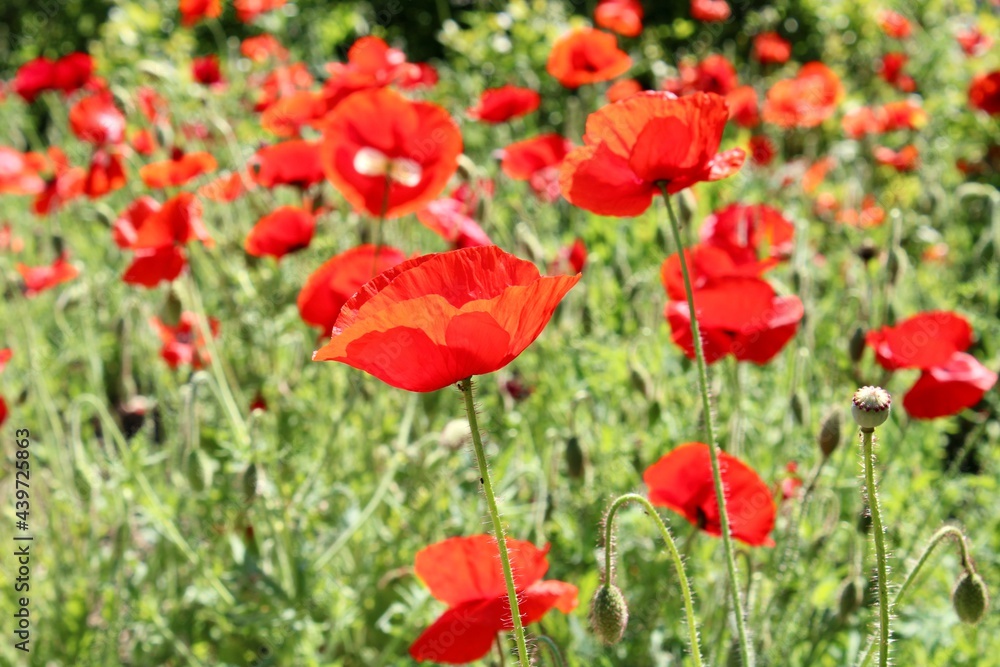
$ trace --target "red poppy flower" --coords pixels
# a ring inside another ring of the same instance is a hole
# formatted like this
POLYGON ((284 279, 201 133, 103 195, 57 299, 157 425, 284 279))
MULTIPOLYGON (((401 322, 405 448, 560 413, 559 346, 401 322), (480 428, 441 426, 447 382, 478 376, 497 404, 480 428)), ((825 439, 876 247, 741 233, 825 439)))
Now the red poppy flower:
MULTIPOLYGON (((261 78, 259 74, 251 77, 252 87, 255 95, 254 110, 260 112, 265 111, 282 99, 286 98, 310 89, 315 81, 312 75, 303 63, 295 63, 287 65, 280 65, 274 68, 261 78)), ((320 93, 311 93, 318 99, 324 99, 320 93)), ((327 110, 324 100, 323 105, 323 114, 327 110)))
POLYGON ((281 98, 267 106, 261 117, 261 127, 279 137, 299 137, 302 127, 315 125, 327 114, 328 106, 323 93, 311 91, 299 91, 281 98))
POLYGON ((133 133, 130 140, 130 144, 133 149, 138 155, 149 156, 155 152, 158 146, 154 133, 148 129, 144 128, 140 128, 133 133))
MULTIPOLYGON (((693 289, 697 291, 719 280, 732 277, 758 277, 777 264, 777 260, 771 259, 740 264, 724 249, 703 243, 697 243, 684 251, 690 274, 693 289)), ((678 254, 674 253, 664 261, 661 267, 661 278, 668 296, 674 300, 687 300, 678 254)))
POLYGON ((882 125, 875 111, 868 107, 860 107, 846 113, 842 119, 842 129, 847 136, 853 139, 859 139, 867 135, 880 133, 882 130, 882 125))
POLYGON ((757 92, 752 86, 738 86, 726 94, 726 101, 729 108, 729 117, 741 127, 750 128, 756 127, 760 122, 760 118, 757 92))
POLYGON ((87 53, 74 52, 54 61, 43 57, 33 60, 19 68, 11 85, 12 90, 29 103, 33 102, 41 92, 48 90, 58 90, 66 95, 82 87, 90 80, 93 70, 93 61, 87 53))
POLYGON ((785 468, 787 475, 780 481, 779 488, 781 495, 783 501, 792 500, 798 497, 804 482, 798 472, 798 464, 794 461, 790 461, 785 468))
POLYGON ((110 92, 105 91, 82 98, 71 107, 69 114, 70 127, 76 137, 81 140, 100 146, 106 144, 117 144, 123 142, 126 122, 124 114, 118 109, 110 92))
POLYGON ((24 248, 24 244, 23 239, 13 234, 10 223, 5 223, 0 226, 0 251, 9 251, 13 253, 20 253, 24 248))
POLYGON ((817 126, 833 114, 842 95, 843 90, 839 77, 823 63, 812 62, 802 66, 795 78, 781 80, 775 83, 768 92, 763 111, 764 121, 786 128, 797 127, 808 128, 817 126))
POLYGON ((912 32, 912 28, 910 23, 906 17, 894 11, 888 10, 879 11, 878 18, 878 22, 880 27, 887 36, 898 39, 902 39, 910 36, 912 32))
POLYGON ((707 245, 722 249, 731 257, 736 265, 743 265, 757 262, 761 249, 767 248, 769 256, 775 258, 788 258, 794 248, 794 225, 782 215, 780 211, 764 204, 750 205, 735 203, 715 212, 706 219, 700 231, 701 241, 707 245))
POLYGON ((753 44, 753 55, 760 62, 764 64, 782 64, 788 61, 791 56, 791 43, 783 38, 777 32, 766 32, 758 34, 754 39, 753 44))
POLYGON ((194 80, 198 83, 208 86, 214 86, 222 83, 223 79, 218 58, 214 53, 206 56, 193 59, 191 69, 194 80))
POLYGON ((211 154, 202 151, 187 153, 178 148, 173 148, 170 159, 147 164, 140 168, 139 175, 147 186, 155 189, 179 186, 203 174, 215 171, 219 165, 211 154))
POLYGON ((394 85, 404 89, 433 85, 437 80, 437 72, 427 64, 408 63, 404 53, 398 49, 392 48, 378 37, 368 36, 357 40, 348 51, 348 63, 329 63, 326 67, 330 77, 324 85, 324 96, 328 109, 333 109, 347 97, 357 91, 394 85))
POLYGON ((1000 69, 978 75, 973 79, 968 92, 969 103, 972 108, 984 111, 992 115, 1000 115, 1000 69))
POLYGON ((498 88, 488 89, 482 93, 479 104, 466 110, 468 114, 473 119, 489 123, 501 123, 510 119, 526 115, 538 109, 542 97, 534 90, 509 85, 498 88))
POLYGON ((417 212, 417 217, 420 222, 450 243, 453 249, 486 245, 492 245, 492 241, 481 227, 472 217, 476 203, 475 198, 471 196, 471 188, 457 189, 449 197, 429 202, 425 207, 417 212))
POLYGON ((907 172, 915 170, 919 164, 919 153, 917 148, 913 145, 906 145, 898 152, 884 146, 876 146, 874 149, 874 156, 877 163, 883 165, 890 166, 900 172, 907 172))
POLYGON ((33 204, 33 210, 36 214, 43 215, 56 211, 63 204, 83 195, 86 176, 86 171, 79 167, 74 167, 70 165, 63 151, 57 147, 51 146, 48 150, 48 154, 51 171, 45 182, 45 188, 36 198, 33 204))
POLYGON ((199 195, 209 200, 219 202, 232 202, 244 195, 248 191, 254 189, 255 184, 251 177, 240 172, 225 172, 215 179, 200 187, 198 191, 199 195))
POLYGON ((256 63, 265 63, 270 57, 283 62, 288 58, 288 52, 275 37, 269 34, 264 34, 245 38, 241 43, 240 51, 243 56, 256 63))
POLYGON ((972 341, 972 328, 964 318, 950 311, 930 311, 913 316, 893 326, 869 332, 866 337, 866 343, 874 349, 877 362, 887 370, 910 368, 926 369, 946 364, 956 352, 962 352, 970 346, 972 341))
POLYGON ((736 69, 725 56, 714 54, 693 65, 688 62, 681 62, 679 66, 680 78, 666 80, 663 85, 663 89, 678 96, 685 95, 695 92, 708 92, 726 96, 738 87, 738 79, 736 69))
POLYGON ((920 130, 928 121, 928 114, 917 102, 910 100, 902 100, 888 103, 879 108, 876 113, 880 126, 881 132, 890 132, 900 130, 920 130))
POLYGON ((4 372, 3 371, 6 365, 13 357, 13 351, 9 348, 0 349, 0 372, 4 372))
POLYGON ((761 167, 769 166, 778 152, 772 141, 766 135, 755 135, 750 138, 748 146, 752 163, 761 167))
POLYGON ((575 89, 583 85, 609 80, 625 73, 631 66, 631 57, 617 47, 616 39, 613 34, 585 28, 572 31, 557 39, 553 46, 548 59, 546 68, 549 74, 555 78, 566 88, 575 89))
POLYGON ((46 160, 44 156, 38 153, 24 153, 5 146, 0 146, 0 194, 12 194, 16 195, 37 194, 43 191, 46 183, 38 173, 46 167, 46 160))
POLYGON ((138 88, 136 92, 136 103, 140 111, 150 123, 156 123, 165 120, 169 117, 168 103, 156 90, 147 86, 138 88))
MULTIPOLYGON (((658 506, 664 506, 684 516, 690 522, 710 535, 721 536, 717 496, 715 492, 708 444, 697 442, 681 444, 645 470, 643 479, 649 490, 650 502, 658 506)), ((775 542, 769 537, 776 519, 776 508, 771 491, 753 469, 732 455, 719 450, 718 454, 731 537, 751 546, 773 546, 775 542)))
POLYGON ((248 23, 252 21, 261 14, 269 12, 282 7, 287 3, 287 0, 235 0, 234 7, 237 12, 237 17, 241 22, 248 23))
POLYGON ((554 202, 559 197, 559 168, 566 156, 573 147, 571 142, 558 134, 551 133, 516 142, 496 152, 501 159, 501 168, 504 174, 514 180, 527 180, 537 196, 547 202, 554 202))
POLYGON ((324 174, 319 142, 311 142, 303 140, 290 140, 259 149, 251 159, 248 166, 253 179, 257 184, 267 188, 272 188, 282 184, 305 189, 324 180, 324 174))
POLYGON ((163 281, 173 281, 187 265, 182 246, 196 239, 210 247, 214 244, 201 221, 201 205, 192 193, 181 193, 161 206, 150 197, 141 197, 132 203, 113 225, 112 234, 117 246, 135 251, 133 260, 123 276, 124 283, 153 287, 163 281))
POLYGON ((636 37, 641 34, 643 27, 642 23, 644 16, 643 6, 639 0, 600 0, 595 10, 595 25, 626 37, 636 37))
POLYGON ((993 44, 993 39, 988 35, 984 34, 978 26, 972 26, 957 32, 956 38, 966 56, 972 57, 982 55, 989 51, 993 44))
MULTIPOLYGON (((703 340, 706 363, 713 363, 731 353, 739 360, 763 365, 772 360, 794 336, 804 313, 801 301, 795 296, 779 297, 767 282, 759 278, 735 276, 711 280, 705 287, 694 291, 695 308, 703 340)), ((689 358, 695 359, 690 326, 690 311, 686 301, 669 301, 665 309, 665 315, 671 329, 671 338, 689 358)))
MULTIPOLYGON (((453 664, 464 664, 479 660, 489 653, 498 633, 514 629, 504 576, 496 556, 498 546, 495 539, 487 534, 446 539, 423 549, 416 554, 415 571, 434 597, 448 604, 449 608, 410 646, 410 655, 414 660, 453 664)), ((507 538, 506 543, 510 556, 522 625, 529 625, 538 621, 553 608, 569 614, 577 606, 578 589, 574 585, 556 580, 541 580, 549 565, 547 559, 548 545, 540 549, 529 542, 507 538)))
POLYGON ((106 151, 98 148, 93 154, 84 182, 84 191, 90 199, 97 199, 124 186, 127 181, 121 155, 115 151, 106 151))
POLYGON ((222 9, 220 0, 180 0, 179 4, 179 8, 182 18, 182 25, 190 27, 207 18, 217 18, 221 15, 222 9))
POLYGON ((62 252, 51 265, 46 266, 30 267, 20 263, 16 264, 16 269, 23 279, 23 289, 25 297, 32 297, 44 291, 71 280, 79 275, 79 271, 67 261, 68 254, 62 252))
POLYGON ((296 299, 301 318, 308 324, 319 327, 328 336, 343 305, 374 277, 406 260, 405 253, 395 248, 387 246, 376 247, 372 245, 362 245, 334 256, 309 276, 296 299))
POLYGON ((963 410, 975 406, 996 383, 998 378, 997 374, 991 371, 970 355, 963 352, 955 352, 944 364, 924 370, 915 384, 904 396, 903 405, 909 415, 917 419, 933 419, 957 414, 963 410))
POLYGON ((623 79, 610 86, 606 92, 606 97, 609 102, 613 103, 626 98, 643 91, 643 87, 637 80, 631 79, 623 79))
POLYGON ((3 426, 9 415, 9 411, 6 402, 2 396, 0 396, 0 426, 3 426))
POLYGON ((445 110, 431 103, 409 101, 391 89, 373 89, 355 93, 337 106, 325 119, 321 155, 326 176, 353 206, 372 215, 394 218, 416 211, 439 194, 457 168, 457 159, 462 150, 461 133, 445 110))
POLYGON ((395 387, 418 392, 435 391, 471 376, 494 372, 507 365, 538 337, 564 295, 576 284, 580 276, 541 277, 536 266, 492 246, 479 246, 413 258, 378 275, 344 305, 333 328, 331 341, 312 356, 317 361, 339 361, 364 371, 395 387))
POLYGON ((726 0, 691 0, 691 17, 695 20, 706 22, 714 22, 725 21, 731 14, 731 8, 726 0))
POLYGON ((824 180, 826 175, 835 164, 834 158, 826 157, 818 160, 808 167, 805 172, 802 179, 802 188, 807 193, 811 193, 815 191, 824 180))
POLYGON ((661 183, 665 183, 669 193, 674 193, 702 181, 717 180, 727 177, 739 169, 745 156, 742 150, 735 149, 716 155, 728 115, 725 99, 714 94, 696 93, 679 99, 666 92, 646 92, 604 107, 588 117, 583 147, 573 149, 563 162, 560 179, 563 196, 575 205, 602 215, 637 216, 648 208, 661 183))
MULTIPOLYGON (((150 323, 157 331, 162 343, 160 355, 171 368, 175 369, 181 366, 189 366, 195 370, 199 369, 210 362, 211 358, 206 348, 206 340, 198 322, 197 314, 190 312, 183 312, 177 324, 172 326, 165 323, 155 317, 150 319, 150 323)), ((212 337, 217 338, 219 330, 219 322, 214 318, 207 318, 212 337)))
POLYGON ((308 247, 315 229, 316 221, 311 212, 292 206, 282 206, 261 218, 256 224, 247 237, 244 246, 247 253, 256 257, 271 256, 279 259, 285 255, 308 247))
POLYGON ((549 275, 575 275, 581 273, 586 263, 588 255, 587 249, 582 239, 576 238, 572 244, 560 248, 556 257, 549 268, 549 275))
POLYGON ((901 91, 909 93, 916 91, 916 84, 914 79, 902 71, 908 59, 905 53, 898 52, 884 54, 881 60, 879 74, 886 82, 892 85, 901 91))

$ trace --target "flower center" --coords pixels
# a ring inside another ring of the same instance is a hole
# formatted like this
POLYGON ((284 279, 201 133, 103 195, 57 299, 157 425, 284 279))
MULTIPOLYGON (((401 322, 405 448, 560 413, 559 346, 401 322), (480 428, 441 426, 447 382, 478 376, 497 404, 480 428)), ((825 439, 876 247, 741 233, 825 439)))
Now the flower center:
POLYGON ((422 168, 420 164, 410 158, 390 158, 377 149, 369 147, 363 147, 354 155, 353 168, 359 173, 366 176, 384 176, 406 187, 414 187, 419 184, 422 177, 422 168))

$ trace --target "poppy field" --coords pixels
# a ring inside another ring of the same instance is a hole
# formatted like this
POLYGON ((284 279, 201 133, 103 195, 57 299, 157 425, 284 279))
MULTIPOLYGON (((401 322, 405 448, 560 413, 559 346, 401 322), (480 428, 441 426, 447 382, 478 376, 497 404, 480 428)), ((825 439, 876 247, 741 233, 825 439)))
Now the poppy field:
POLYGON ((368 667, 425 664, 569 667, 837 666, 1000 667, 1000 625, 992 596, 1000 581, 1000 47, 1000 3, 981 1, 517 0, 82 0, 63 4, 15 1, 0 9, 0 386, 2 665, 368 667))

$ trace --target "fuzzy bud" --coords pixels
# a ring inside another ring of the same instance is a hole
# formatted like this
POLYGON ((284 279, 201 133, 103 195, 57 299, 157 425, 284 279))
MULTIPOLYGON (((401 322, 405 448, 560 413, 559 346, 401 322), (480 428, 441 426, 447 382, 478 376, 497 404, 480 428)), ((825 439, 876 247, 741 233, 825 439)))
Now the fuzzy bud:
POLYGON ((858 579, 854 577, 850 577, 843 585, 840 592, 839 605, 838 613, 842 621, 851 617, 862 605, 864 592, 863 581, 860 586, 858 579))
POLYGON ((605 645, 614 645, 622 639, 628 622, 628 608, 621 590, 615 584, 604 585, 597 590, 591 602, 590 615, 590 624, 597 638, 605 645))
POLYGON ((834 409, 823 420, 817 439, 818 444, 823 454, 824 458, 828 458, 837 448, 841 439, 841 428, 842 414, 839 409, 834 409))
POLYGON ((859 362, 864 352, 866 343, 865 336, 865 332, 859 325, 853 333, 849 343, 849 351, 850 359, 855 363, 859 362))
POLYGON ((583 451, 580 445, 578 437, 574 435, 568 438, 566 442, 565 457, 569 477, 573 479, 579 479, 584 476, 585 466, 585 460, 583 451))
POLYGON ((984 616, 988 605, 988 593, 984 582, 977 572, 968 571, 961 577, 952 594, 953 605, 958 616, 965 623, 974 625, 980 622, 984 616))
POLYGON ((852 415, 857 424, 863 429, 872 429, 884 423, 888 418, 891 405, 891 397, 883 388, 871 386, 866 386, 859 389, 854 395, 852 401, 852 415))

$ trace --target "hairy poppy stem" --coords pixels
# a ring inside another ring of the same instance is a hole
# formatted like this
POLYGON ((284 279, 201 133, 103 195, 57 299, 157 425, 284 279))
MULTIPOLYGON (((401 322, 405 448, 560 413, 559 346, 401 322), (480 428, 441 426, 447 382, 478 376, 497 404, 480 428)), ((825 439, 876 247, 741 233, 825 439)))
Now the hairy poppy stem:
MULTIPOLYGON (((921 554, 918 560, 909 573, 894 597, 891 606, 897 605, 923 567, 938 544, 950 537, 958 541, 963 567, 967 570, 971 569, 971 562, 965 535, 957 528, 953 526, 944 526, 933 535, 921 554)), ((875 640, 871 637, 862 657, 858 663, 858 667, 867 667, 874 655, 875 640)))
POLYGON ((889 660, 889 634, 890 610, 891 604, 888 598, 887 563, 883 528, 874 477, 874 465, 873 440, 874 428, 862 428, 863 452, 868 500, 872 522, 872 528, 876 550, 880 621, 879 622, 879 667, 887 667, 889 660))
POLYGON ((481 478, 481 482, 493 525, 493 530, 497 543, 508 595, 520 667, 530 667, 524 629, 522 624, 515 585, 506 542, 505 532, 500 517, 489 472, 488 464, 479 429, 473 397, 471 376, 460 382, 460 387, 463 394, 473 443, 481 478))
POLYGON ((615 515, 619 509, 630 502, 636 502, 643 506, 647 513, 655 522, 667 547, 675 567, 683 596, 689 636, 690 649, 697 667, 702 667, 703 663, 701 647, 698 636, 698 622, 694 611, 692 594, 682 558, 670 531, 652 504, 643 496, 633 493, 620 496, 613 502, 607 513, 605 521, 605 585, 613 584, 613 554, 614 550, 613 533, 615 515))
POLYGON ((661 182, 660 187, 665 201, 682 273, 687 303, 689 309, 692 339, 699 376, 699 382, 713 476, 714 488, 719 510, 719 517, 728 573, 740 648, 741 664, 745 667, 752 667, 754 663, 753 649, 748 637, 743 603, 739 585, 729 520, 719 462, 716 438, 711 407, 707 370, 699 324, 696 317, 692 285, 679 226, 666 185, 661 182))

